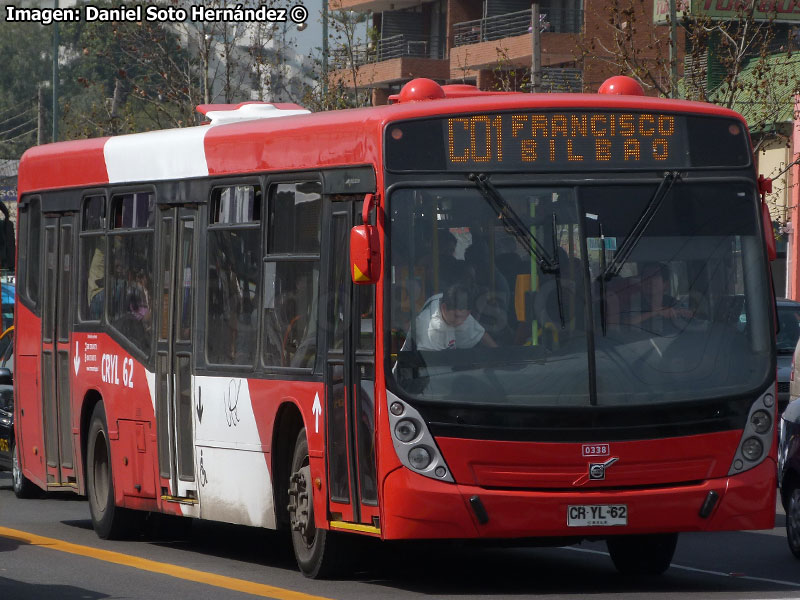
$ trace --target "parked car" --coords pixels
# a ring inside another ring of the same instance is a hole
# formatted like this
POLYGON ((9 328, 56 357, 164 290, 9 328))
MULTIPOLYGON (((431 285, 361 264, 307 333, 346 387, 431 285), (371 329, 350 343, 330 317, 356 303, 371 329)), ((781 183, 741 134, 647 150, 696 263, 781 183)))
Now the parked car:
POLYGON ((2 322, 0 322, 0 331, 5 331, 14 324, 15 292, 15 284, 3 283, 0 286, 0 318, 2 322))
POLYGON ((792 400, 780 418, 780 427, 778 457, 778 476, 780 497, 786 514, 786 526, 787 540, 790 550, 796 558, 800 559, 800 400, 792 400))
POLYGON ((794 397, 800 397, 800 374, 796 370, 800 365, 797 349, 800 338, 800 302, 790 300, 780 299, 777 302, 777 314, 779 330, 776 337, 777 359, 778 404, 779 414, 782 414, 789 402, 792 395, 792 381, 796 379, 794 397))
POLYGON ((0 470, 12 470, 12 483, 15 494, 21 498, 35 496, 40 490, 22 474, 17 457, 14 430, 13 362, 13 347, 14 327, 10 326, 0 336, 0 470))

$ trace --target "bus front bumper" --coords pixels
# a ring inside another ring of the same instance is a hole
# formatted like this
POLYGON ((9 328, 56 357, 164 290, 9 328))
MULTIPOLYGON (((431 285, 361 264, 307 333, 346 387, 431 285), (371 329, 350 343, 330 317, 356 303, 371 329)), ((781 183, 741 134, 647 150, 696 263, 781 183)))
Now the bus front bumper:
POLYGON ((391 472, 384 481, 381 526, 383 539, 501 539, 551 537, 605 537, 610 535, 700 531, 771 529, 774 525, 776 502, 776 463, 768 457, 760 465, 739 475, 682 485, 673 484, 642 489, 550 491, 491 489, 440 482, 416 474, 404 467, 391 472), (568 526, 569 506, 596 506, 623 505, 627 508, 627 524, 610 526, 568 526), (700 514, 712 491, 719 497, 705 517, 700 514))

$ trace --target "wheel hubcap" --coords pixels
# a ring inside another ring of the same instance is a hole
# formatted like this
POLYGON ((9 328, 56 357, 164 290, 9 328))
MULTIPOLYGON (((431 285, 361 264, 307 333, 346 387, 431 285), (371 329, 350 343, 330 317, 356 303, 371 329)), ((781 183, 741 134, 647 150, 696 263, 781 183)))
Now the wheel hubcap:
POLYGON ((314 543, 315 529, 313 515, 313 506, 310 485, 310 467, 306 465, 291 475, 289 489, 289 502, 288 509, 292 531, 297 532, 303 539, 309 548, 314 543))
POLYGON ((22 484, 22 476, 19 464, 18 452, 15 444, 13 455, 12 453, 12 472, 13 484, 16 489, 20 489, 22 484))
POLYGON ((108 457, 105 439, 102 433, 98 433, 95 445, 95 450, 93 459, 93 497, 95 508, 102 512, 104 509, 105 500, 108 495, 108 457))

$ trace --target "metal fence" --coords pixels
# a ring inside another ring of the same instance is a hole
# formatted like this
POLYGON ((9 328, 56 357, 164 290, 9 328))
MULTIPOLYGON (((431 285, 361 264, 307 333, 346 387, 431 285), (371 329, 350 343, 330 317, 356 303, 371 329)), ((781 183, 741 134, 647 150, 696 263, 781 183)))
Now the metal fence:
POLYGON ((395 58, 408 57, 430 58, 439 59, 444 58, 444 45, 438 37, 421 35, 417 36, 405 34, 398 34, 378 40, 374 45, 362 45, 354 48, 354 60, 357 65, 379 62, 395 58))
MULTIPOLYGON (((460 46, 528 34, 531 30, 531 9, 454 24, 453 28, 454 36, 454 46, 460 46)), ((541 32, 566 33, 578 33, 582 30, 583 18, 583 10, 558 9, 554 11, 540 13, 540 28, 541 32)))

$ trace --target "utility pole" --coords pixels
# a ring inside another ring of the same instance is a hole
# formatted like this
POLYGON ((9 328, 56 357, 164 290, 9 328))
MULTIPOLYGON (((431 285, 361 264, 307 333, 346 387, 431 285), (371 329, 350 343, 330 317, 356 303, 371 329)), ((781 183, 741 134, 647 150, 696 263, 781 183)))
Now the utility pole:
POLYGON ((328 43, 328 0, 322 0, 322 63, 323 85, 323 98, 327 98, 328 88, 328 79, 329 59, 328 54, 329 50, 328 43))
POLYGON ((538 1, 533 1, 531 9, 531 19, 532 51, 531 80, 532 92, 537 93, 541 93, 541 42, 540 19, 540 6, 538 1))
POLYGON ((670 20, 670 37, 669 56, 671 68, 670 97, 677 98, 678 71, 677 56, 678 56, 677 47, 677 19, 676 0, 669 0, 670 20))
MULTIPOLYGON (((53 21, 53 53, 52 74, 52 116, 53 120, 52 129, 52 142, 58 141, 58 122, 59 118, 58 109, 58 64, 59 42, 59 36, 58 21, 53 21)), ((57 11, 59 7, 59 0, 54 0, 54 7, 57 11)))
POLYGON ((43 85, 39 84, 38 90, 37 129, 37 145, 41 145, 46 142, 44 138, 45 134, 45 121, 44 106, 45 102, 43 85))

